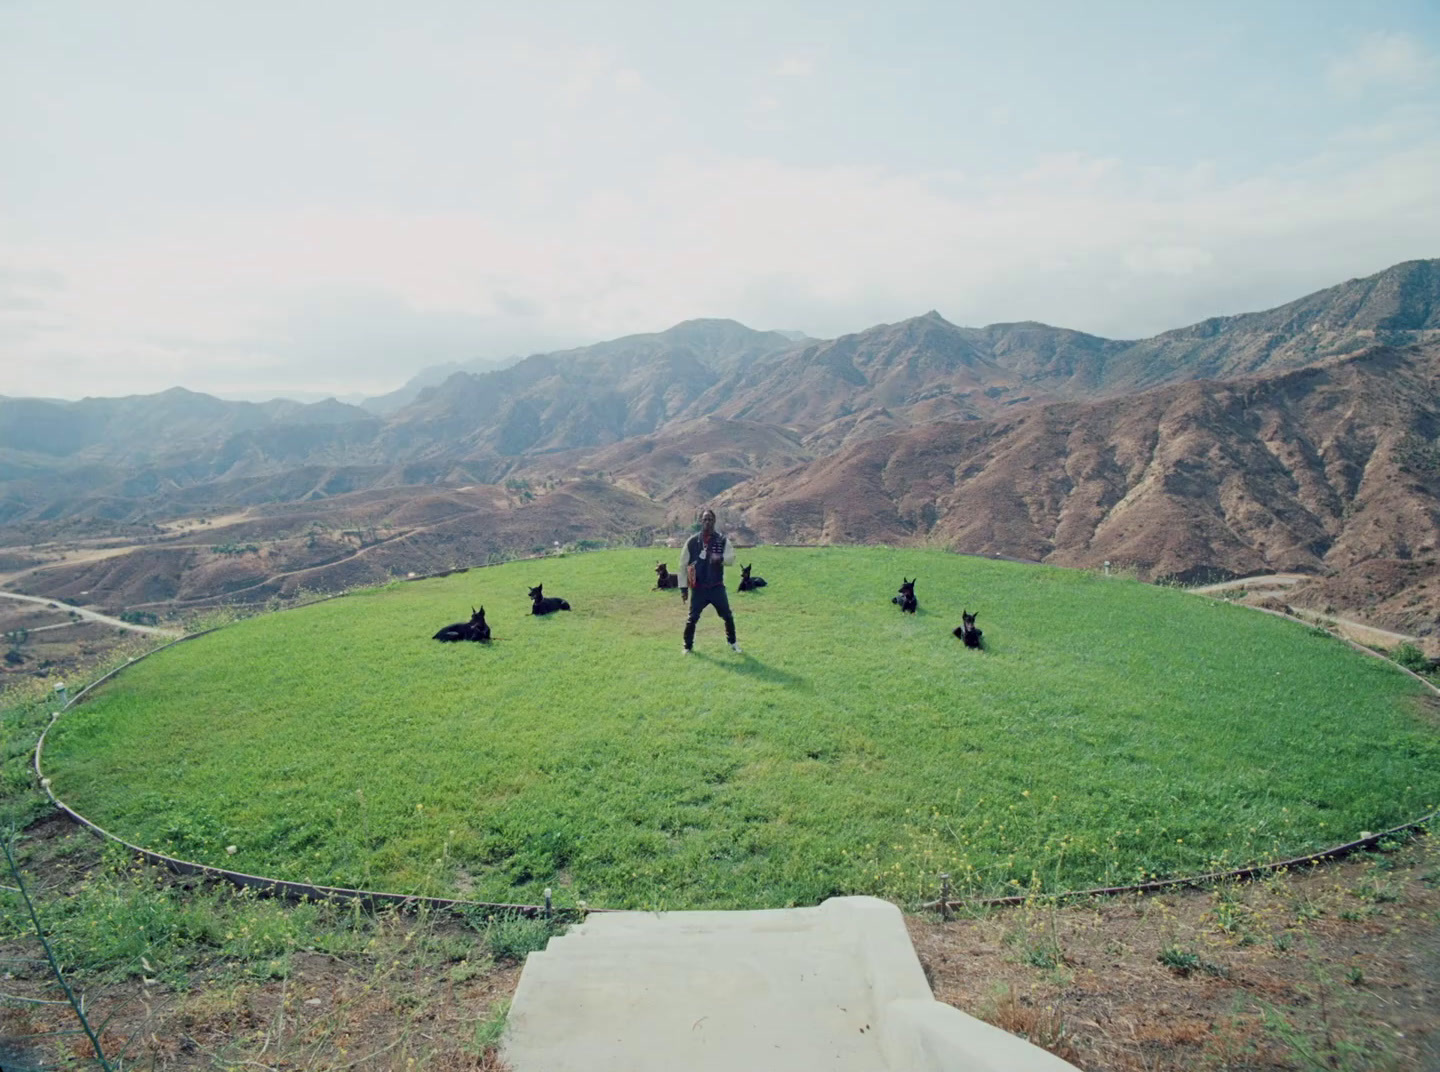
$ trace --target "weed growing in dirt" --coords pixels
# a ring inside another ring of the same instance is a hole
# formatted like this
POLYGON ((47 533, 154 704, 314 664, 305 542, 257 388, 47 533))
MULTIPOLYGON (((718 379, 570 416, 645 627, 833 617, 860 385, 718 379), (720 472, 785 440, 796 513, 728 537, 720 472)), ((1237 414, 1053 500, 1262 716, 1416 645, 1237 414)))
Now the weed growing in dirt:
POLYGON ((1178 946, 1172 945, 1164 948, 1157 957, 1158 961, 1167 968, 1181 975, 1188 975, 1201 967, 1201 957, 1192 950, 1182 948, 1178 946))
POLYGON ((981 1018, 1062 1058, 1073 1059, 1075 1055, 1071 1046, 1063 1015, 1051 1004, 1039 1005, 1019 995, 1012 985, 1000 989, 980 1011, 981 1018))
MULTIPOLYGON (((71 891, 47 891, 43 896, 50 939, 65 970, 102 980, 147 977, 161 978, 174 987, 183 987, 186 973, 201 961, 219 956, 262 964, 262 976, 276 973, 275 960, 297 948, 315 949, 340 955, 363 950, 371 923, 338 905, 321 901, 289 905, 225 887, 201 886, 189 891, 168 882, 163 875, 147 865, 131 862, 122 851, 108 849, 104 866, 71 891)), ((7 899, 0 900, 0 940, 23 932, 22 907, 7 899)))
POLYGON ((499 1043, 505 1029, 510 1005, 509 1000, 493 1003, 486 1017, 476 1022, 473 1036, 467 1049, 477 1055, 492 1051, 499 1043))
MULTIPOLYGON (((1259 1002, 1266 1032, 1287 1050, 1296 1067, 1307 1070, 1337 1070, 1341 1072, 1394 1072, 1399 1069, 1392 1042, 1383 1026, 1356 1014, 1352 1007, 1353 1001, 1323 967, 1316 967, 1314 982, 1299 989, 1307 1000, 1304 1008, 1283 1008, 1267 1002, 1259 1002)), ((1346 987, 1353 990, 1364 984, 1363 971, 1353 968, 1346 972, 1346 987)))
POLYGON ((490 955, 500 961, 522 962, 529 953, 543 950, 551 937, 561 932, 563 928, 548 920, 541 918, 533 919, 515 916, 501 916, 477 919, 473 913, 469 918, 472 926, 479 932, 490 955))

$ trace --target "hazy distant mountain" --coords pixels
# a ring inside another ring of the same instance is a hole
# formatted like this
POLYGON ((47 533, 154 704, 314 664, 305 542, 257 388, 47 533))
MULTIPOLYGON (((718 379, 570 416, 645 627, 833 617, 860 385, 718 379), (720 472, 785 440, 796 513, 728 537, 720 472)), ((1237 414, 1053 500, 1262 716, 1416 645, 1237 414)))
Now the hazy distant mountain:
POLYGON ((1207 378, 1227 378, 1263 371, 1296 368, 1377 343, 1400 345, 1440 338, 1440 260, 1406 261, 1369 277, 1349 281, 1264 312, 1213 318, 1130 345, 1106 359, 1100 382, 1111 393, 1164 383, 1207 378))
POLYGON ((518 355, 499 359, 476 359, 466 362, 448 362, 423 368, 400 388, 382 395, 363 398, 356 404, 376 416, 387 417, 415 400, 425 388, 439 385, 456 373, 480 374, 509 366, 520 360, 518 355))
POLYGON ((574 350, 532 356, 508 368, 480 375, 455 374, 438 387, 426 389, 414 403, 395 414, 385 432, 385 442, 396 451, 439 450, 466 455, 514 455, 608 445, 630 436, 649 434, 684 413, 693 401, 719 380, 767 355, 796 345, 778 332, 757 332, 731 320, 692 320, 658 333, 631 336, 574 350))
MULTIPOLYGON (((469 472, 493 477, 521 465, 525 457, 603 447, 709 417, 777 426, 814 456, 931 421, 995 419, 1017 409, 1055 400, 1113 397, 1151 385, 1299 367, 1380 341, 1400 344, 1440 337, 1440 261, 1412 261, 1314 294, 1271 311, 1214 319, 1137 342, 1116 341, 1031 322, 964 328, 934 313, 827 341, 791 338, 789 333, 755 331, 731 320, 693 320, 663 331, 527 358, 500 370, 454 373, 387 417, 338 402, 229 402, 177 388, 157 395, 66 402, 0 398, 0 481, 29 481, 23 495, 0 482, 0 499, 22 499, 29 510, 47 487, 115 486, 140 474, 109 471, 153 467, 155 487, 279 474, 298 465, 384 470, 418 463, 442 475, 450 463, 463 463, 469 472), (87 479, 80 467, 98 467, 87 479)), ((775 464, 795 460, 782 448, 775 464)))
POLYGON ((314 427, 329 429, 356 422, 374 424, 375 418, 363 410, 331 400, 308 404, 279 399, 263 403, 228 401, 177 387, 158 394, 61 402, 33 399, 0 399, 0 454, 32 454, 55 459, 124 465, 140 465, 174 452, 187 454, 219 445, 233 435, 262 431, 281 435, 287 429, 314 427))
POLYGON ((1159 384, 1234 377, 1302 366, 1379 343, 1402 345, 1440 337, 1440 260, 1406 262, 1370 277, 1341 284, 1270 311, 1214 319, 1141 341, 1111 340, 1033 322, 992 325, 979 329, 954 326, 935 313, 826 342, 815 342, 755 364, 717 383, 687 415, 706 413, 780 423, 801 431, 817 452, 931 420, 992 418, 1015 406, 1052 400, 1112 397, 1159 384))
POLYGON ((740 368, 715 383, 694 404, 687 416, 712 415, 787 426, 815 439, 817 449, 834 448, 861 425, 872 436, 912 422, 993 412, 1020 395, 1018 375, 997 363, 989 346, 977 345, 979 332, 954 326, 933 312, 893 325, 882 325, 832 341, 810 341, 740 368))
POLYGON ((811 460, 814 455, 797 436, 776 425, 708 417, 693 421, 678 421, 653 434, 627 438, 607 447, 580 449, 534 456, 519 461, 510 472, 519 477, 541 480, 603 473, 609 481, 661 502, 698 503, 772 468, 784 468, 811 460))
MULTIPOLYGON (((357 404, 378 416, 387 417, 416 400, 425 388, 438 386, 457 373, 479 375, 509 367, 523 360, 519 355, 498 359, 477 359, 466 362, 449 362, 424 368, 397 390, 381 395, 358 400, 357 404)), ((659 335, 673 335, 690 325, 696 326, 726 324, 742 327, 733 321, 699 320, 687 322, 659 335)), ((779 336, 793 343, 807 341, 810 337, 801 331, 773 331, 759 334, 779 336)), ((628 345, 657 337, 653 334, 622 338, 601 346, 628 345)), ((572 354, 584 354, 592 348, 587 347, 565 352, 572 354)), ((691 334, 698 335, 704 333, 702 328, 691 334)))

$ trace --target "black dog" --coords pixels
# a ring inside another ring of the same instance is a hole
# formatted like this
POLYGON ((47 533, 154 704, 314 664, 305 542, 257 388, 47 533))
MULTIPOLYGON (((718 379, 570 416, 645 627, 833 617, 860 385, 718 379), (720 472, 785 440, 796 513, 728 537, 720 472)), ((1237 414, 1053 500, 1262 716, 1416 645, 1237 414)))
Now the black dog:
POLYGON ((655 589, 676 589, 680 587, 680 575, 670 573, 666 564, 662 562, 655 567, 657 578, 655 589))
POLYGON ((543 596, 543 584, 529 589, 529 596, 532 601, 532 614, 538 616, 561 610, 567 611, 571 610, 570 604, 562 598, 547 598, 543 596))
POLYGON ((767 586, 767 582, 763 578, 751 577, 751 565, 742 566, 742 578, 738 586, 738 591, 749 591, 767 586))
POLYGON ((982 631, 975 626, 976 616, 962 609, 962 624, 953 630, 953 635, 962 640, 966 647, 974 649, 982 649, 982 631))
POLYGON ((490 628, 485 620, 485 611, 483 606, 477 611, 472 608, 472 618, 467 622, 457 623, 444 627, 431 638, 444 642, 472 641, 479 642, 489 642, 491 638, 490 628))
POLYGON ((914 586, 918 577, 914 580, 905 580, 902 575, 902 584, 897 595, 892 598, 892 603, 898 605, 903 612, 915 613, 918 607, 918 602, 914 593, 914 586))

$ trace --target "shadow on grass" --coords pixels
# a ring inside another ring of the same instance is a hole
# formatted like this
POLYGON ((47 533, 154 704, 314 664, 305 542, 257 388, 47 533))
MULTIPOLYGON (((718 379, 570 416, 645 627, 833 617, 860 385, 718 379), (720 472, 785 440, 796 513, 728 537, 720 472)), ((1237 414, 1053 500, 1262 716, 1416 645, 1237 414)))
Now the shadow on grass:
POLYGON ((718 658, 708 655, 697 649, 692 653, 692 657, 723 670, 792 688, 811 689, 807 679, 764 663, 753 656, 748 654, 718 658))

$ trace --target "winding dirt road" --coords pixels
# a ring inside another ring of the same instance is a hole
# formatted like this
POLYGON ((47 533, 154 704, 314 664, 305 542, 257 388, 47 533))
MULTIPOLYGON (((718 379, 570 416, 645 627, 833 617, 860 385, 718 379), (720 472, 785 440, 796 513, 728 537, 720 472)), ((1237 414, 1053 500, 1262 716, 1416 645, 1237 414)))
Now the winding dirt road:
POLYGON ((57 608, 77 615, 83 619, 111 625, 121 629, 167 637, 178 637, 184 635, 183 630, 169 628, 149 626, 128 622, 97 612, 49 598, 32 596, 4 591, 0 591, 0 597, 57 608))
MULTIPOLYGON (((1384 646, 1393 646, 1403 643, 1419 643, 1416 637, 1386 630, 1364 623, 1306 608, 1295 608, 1300 615, 1334 625, 1345 634, 1363 644, 1378 644, 1384 646)), ((1303 574, 1282 573, 1251 577, 1188 589, 1192 594, 1211 595, 1234 589, 1271 589, 1282 591, 1310 578, 1303 574)))

